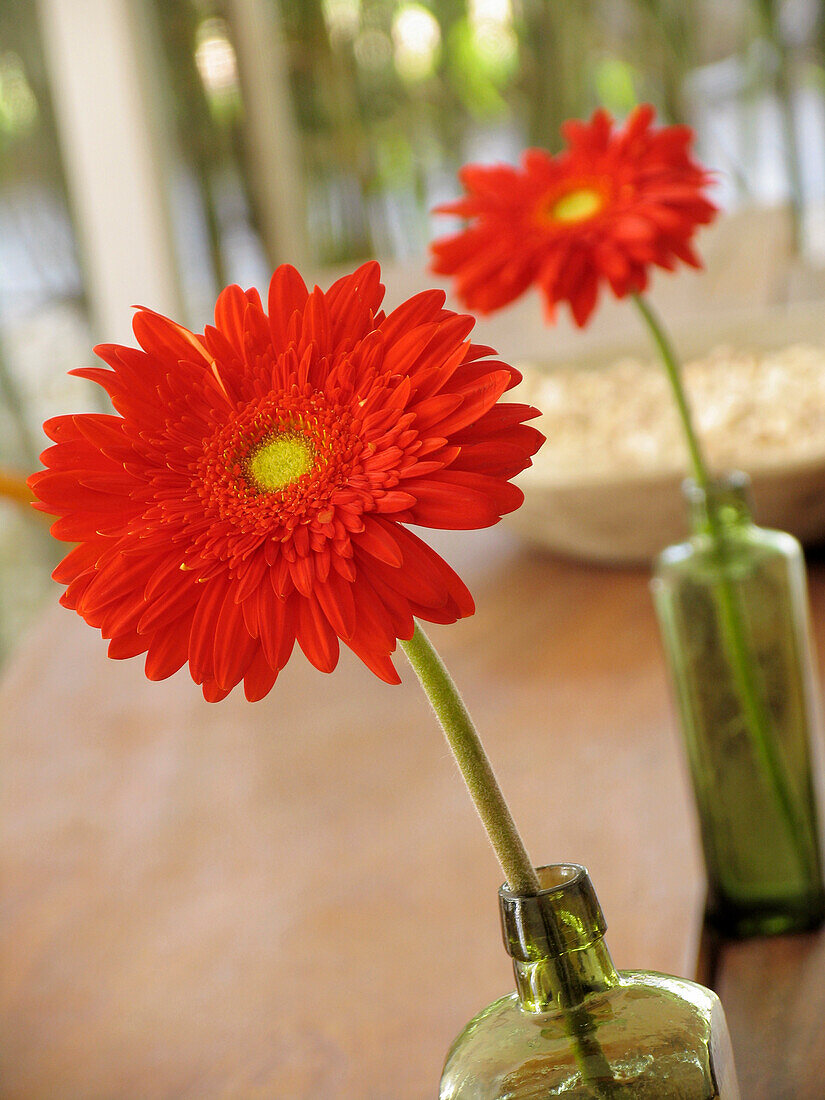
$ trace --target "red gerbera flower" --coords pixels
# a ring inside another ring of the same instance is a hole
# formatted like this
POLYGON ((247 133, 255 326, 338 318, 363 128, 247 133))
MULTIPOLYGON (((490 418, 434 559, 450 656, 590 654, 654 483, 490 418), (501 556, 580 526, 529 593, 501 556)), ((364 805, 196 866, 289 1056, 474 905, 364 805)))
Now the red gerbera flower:
POLYGON ((434 272, 456 276, 456 292, 468 308, 486 313, 507 305, 535 283, 546 298, 548 317, 552 319, 556 302, 569 301, 576 324, 583 327, 596 305, 600 281, 606 280, 618 298, 646 289, 650 265, 672 270, 678 260, 695 267, 702 267, 689 242, 698 226, 712 221, 716 207, 702 194, 711 177, 688 154, 693 131, 683 125, 652 129, 654 109, 646 104, 635 109, 622 129, 614 130, 610 115, 597 109, 589 123, 570 119, 562 129, 568 145, 557 157, 536 149, 525 152, 521 167, 466 165, 459 175, 468 195, 437 209, 469 219, 467 230, 434 243, 434 272))
POLYGON ((420 293, 385 317, 379 266, 370 262, 324 291, 309 292, 294 267, 280 267, 271 281, 267 317, 257 291, 230 286, 218 297, 214 326, 199 335, 147 309, 137 311, 133 330, 143 350, 104 344, 95 351, 111 367, 76 370, 105 388, 118 415, 60 416, 44 426, 55 445, 43 453, 46 469, 29 479, 43 510, 60 517, 51 528, 57 538, 78 543, 53 574, 68 586, 60 601, 110 638, 109 656, 125 659, 146 652, 146 676, 162 680, 187 662, 208 701, 221 699, 243 679, 247 698, 260 699, 270 690, 297 643, 322 672, 336 667, 340 638, 384 681, 399 682, 389 654, 414 632, 413 617, 446 624, 474 612, 472 597, 456 573, 405 524, 466 530, 491 525, 521 504, 522 492, 508 481, 529 464, 543 437, 524 422, 538 413, 526 405, 496 403, 520 378, 511 366, 488 359, 493 350, 467 341, 474 319, 443 309, 443 292, 420 293))

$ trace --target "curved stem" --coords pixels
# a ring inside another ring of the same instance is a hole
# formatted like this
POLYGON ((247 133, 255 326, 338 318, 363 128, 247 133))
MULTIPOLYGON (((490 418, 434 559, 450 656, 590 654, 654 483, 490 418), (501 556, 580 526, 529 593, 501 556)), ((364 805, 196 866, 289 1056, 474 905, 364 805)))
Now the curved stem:
POLYGON ((668 377, 682 424, 689 453, 694 479, 701 489, 706 490, 710 480, 707 468, 693 423, 692 415, 682 381, 679 362, 665 331, 649 303, 640 294, 633 294, 633 298, 653 338, 668 377))
POLYGON ((446 737, 502 868, 509 889, 515 893, 530 895, 538 893, 540 888, 538 878, 516 827, 471 717, 449 673, 426 635, 416 623, 413 637, 401 645, 429 700, 446 737))
POLYGON ((622 1085, 615 1079, 612 1068, 598 1040, 597 1027, 592 1016, 582 1004, 570 1009, 563 1009, 565 1026, 565 1031, 573 1046, 582 1081, 592 1086, 598 1100, 613 1100, 623 1093, 622 1085))
POLYGON ((713 588, 723 649, 727 655, 735 693, 739 700, 745 727, 766 783, 772 789, 804 874, 817 865, 817 851, 809 841, 804 820, 800 815, 783 760, 773 734, 769 714, 761 691, 754 660, 749 651, 744 619, 728 571, 728 548, 725 533, 712 499, 708 470, 694 426, 690 409, 682 381, 679 363, 666 332, 648 302, 635 293, 633 298, 654 340, 671 386, 684 431, 695 482, 705 493, 708 530, 718 562, 718 582, 713 588))
POLYGON ((763 774, 774 789, 781 815, 785 820, 792 844, 796 851, 802 873, 818 875, 818 854, 815 841, 810 835, 805 817, 801 812, 791 786, 779 747, 773 734, 767 709, 763 702, 753 663, 749 655, 742 613, 727 572, 723 548, 720 548, 720 582, 715 592, 721 625, 723 646, 727 654, 735 689, 741 703, 745 726, 763 774))
MULTIPOLYGON (((426 635, 416 622, 413 637, 401 645, 429 700, 451 748, 500 863, 510 890, 514 893, 532 896, 540 891, 539 879, 516 828, 472 719, 448 671, 426 635)), ((615 1095, 615 1083, 609 1063, 599 1044, 593 1021, 575 993, 575 983, 570 967, 566 971, 566 989, 572 1008, 565 1002, 561 1007, 566 1029, 583 1082, 592 1086, 597 1097, 607 1100, 615 1095)))

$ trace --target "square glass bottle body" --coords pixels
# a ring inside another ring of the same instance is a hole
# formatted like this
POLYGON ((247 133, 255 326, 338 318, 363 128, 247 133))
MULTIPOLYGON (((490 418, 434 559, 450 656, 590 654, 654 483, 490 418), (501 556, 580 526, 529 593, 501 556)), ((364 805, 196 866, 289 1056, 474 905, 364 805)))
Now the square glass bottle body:
POLYGON ((692 537, 663 551, 656 563, 652 588, 697 806, 708 881, 708 917, 726 934, 741 935, 780 932, 815 927, 825 916, 825 905, 812 765, 812 738, 819 736, 819 713, 810 644, 804 560, 798 542, 789 534, 760 528, 751 523, 745 475, 733 475, 712 485, 709 495, 690 483, 685 488, 692 507, 692 537))
POLYGON ((440 1100, 547 1100, 555 1096, 588 1100, 739 1100, 729 1037, 721 1004, 713 992, 686 980, 650 972, 616 972, 603 938, 605 924, 587 873, 577 865, 559 865, 538 869, 543 888, 539 895, 519 898, 501 889, 504 940, 514 964, 516 992, 493 1003, 476 1016, 458 1036, 448 1054, 441 1083, 440 1100))

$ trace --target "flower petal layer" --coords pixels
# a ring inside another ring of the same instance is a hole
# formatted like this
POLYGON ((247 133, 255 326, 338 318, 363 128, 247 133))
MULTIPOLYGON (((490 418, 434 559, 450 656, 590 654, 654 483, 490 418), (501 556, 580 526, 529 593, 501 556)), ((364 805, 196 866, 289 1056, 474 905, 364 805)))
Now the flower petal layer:
POLYGON ((502 395, 520 379, 517 372, 468 339, 473 319, 445 309, 443 292, 424 291, 385 316, 379 265, 370 262, 324 291, 308 289, 294 267, 275 271, 264 308, 258 292, 229 286, 217 300, 214 323, 198 334, 148 309, 139 309, 133 322, 139 349, 103 344, 95 350, 108 367, 74 371, 104 387, 116 413, 55 417, 44 426, 53 443, 42 456, 46 468, 29 479, 41 509, 57 517, 51 531, 76 545, 53 573, 66 588, 61 600, 109 639, 109 656, 122 659, 145 653, 146 676, 161 680, 186 664, 208 700, 220 700, 241 682, 251 701, 267 695, 297 645, 321 672, 334 670, 342 642, 387 683, 399 682, 392 658, 398 639, 411 638, 415 618, 446 623, 474 613, 472 597, 455 571, 406 525, 462 529, 488 526, 519 505, 522 494, 509 481, 529 464, 543 437, 527 422, 538 413, 526 405, 501 403, 502 395))
POLYGON ((680 262, 695 267, 702 266, 689 244, 697 228, 712 221, 717 208, 703 194, 712 177, 690 157, 691 129, 679 125, 653 129, 654 109, 641 105, 618 130, 605 110, 596 111, 589 122, 570 120, 562 127, 567 147, 555 157, 539 149, 527 150, 519 167, 466 165, 459 174, 466 195, 438 210, 467 219, 466 229, 433 243, 433 271, 454 276, 457 296, 470 309, 488 314, 512 302, 533 285, 542 292, 550 320, 558 303, 568 301, 576 324, 584 327, 595 309, 601 285, 606 283, 618 298, 646 289, 651 266, 671 270, 680 262))

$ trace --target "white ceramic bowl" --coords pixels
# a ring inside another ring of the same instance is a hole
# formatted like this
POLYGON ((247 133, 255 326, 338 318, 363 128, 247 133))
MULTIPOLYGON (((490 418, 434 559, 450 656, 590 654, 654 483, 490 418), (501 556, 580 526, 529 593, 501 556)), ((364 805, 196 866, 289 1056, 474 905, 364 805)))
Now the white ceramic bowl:
MULTIPOLYGON (((567 555, 618 565, 649 562, 661 549, 686 535, 686 509, 679 486, 684 474, 671 468, 667 472, 614 469, 591 476, 585 469, 564 473, 550 467, 541 454, 519 482, 525 493, 524 506, 508 518, 508 524, 532 542, 567 555)), ((760 525, 788 530, 806 544, 825 540, 825 430, 821 440, 800 459, 773 454, 764 461, 750 448, 747 459, 730 463, 746 470, 752 478, 756 520, 760 525)), ((808 303, 729 313, 714 317, 703 316, 681 322, 673 338, 684 359, 699 357, 718 345, 772 352, 796 344, 825 346, 825 304, 808 303)), ((612 348, 604 346, 576 359, 583 369, 594 369, 629 355, 652 361, 652 349, 638 338, 617 337, 612 348)), ((513 395, 531 401, 539 379, 562 363, 520 366, 525 376, 525 386, 513 395)), ((541 420, 532 422, 542 429, 541 420)))

